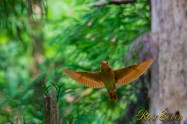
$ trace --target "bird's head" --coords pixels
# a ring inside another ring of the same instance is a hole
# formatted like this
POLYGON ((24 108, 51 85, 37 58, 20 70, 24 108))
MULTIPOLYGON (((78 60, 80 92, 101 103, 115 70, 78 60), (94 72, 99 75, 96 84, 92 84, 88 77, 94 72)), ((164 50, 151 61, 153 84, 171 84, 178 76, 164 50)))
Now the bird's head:
POLYGON ((101 64, 102 67, 109 67, 108 62, 106 61, 102 61, 101 64))
POLYGON ((108 64, 108 62, 107 61, 102 61, 101 63, 103 66, 107 66, 108 64))
POLYGON ((101 70, 103 71, 107 71, 112 68, 109 67, 111 66, 109 66, 107 61, 102 61, 101 64, 101 70))

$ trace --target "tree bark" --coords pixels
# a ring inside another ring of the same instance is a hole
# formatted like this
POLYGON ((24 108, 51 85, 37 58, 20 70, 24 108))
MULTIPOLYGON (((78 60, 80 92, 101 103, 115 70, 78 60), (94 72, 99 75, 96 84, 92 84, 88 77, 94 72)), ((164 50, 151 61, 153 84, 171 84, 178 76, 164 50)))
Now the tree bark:
MULTIPOLYGON (((152 81, 150 90, 149 94, 151 99, 151 111, 153 115, 159 115, 166 108, 168 108, 169 112, 173 114, 179 112, 183 116, 183 120, 185 120, 187 116, 187 22, 187 0, 151 0, 151 14, 152 18, 151 23, 151 38, 153 43, 158 46, 157 51, 157 58, 155 62, 152 67, 152 81)), ((151 123, 162 123, 158 121, 156 121, 151 123)))
POLYGON ((53 86, 51 88, 51 93, 46 95, 45 93, 44 98, 44 120, 45 124, 62 124, 62 119, 59 115, 59 107, 57 101, 55 90, 53 86))

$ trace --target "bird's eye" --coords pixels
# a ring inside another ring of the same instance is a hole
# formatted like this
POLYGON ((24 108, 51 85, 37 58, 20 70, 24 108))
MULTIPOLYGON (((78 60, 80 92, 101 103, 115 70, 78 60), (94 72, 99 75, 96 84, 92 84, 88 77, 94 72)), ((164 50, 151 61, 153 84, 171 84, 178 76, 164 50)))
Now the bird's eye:
POLYGON ((107 62, 106 62, 107 64, 109 63, 107 62))

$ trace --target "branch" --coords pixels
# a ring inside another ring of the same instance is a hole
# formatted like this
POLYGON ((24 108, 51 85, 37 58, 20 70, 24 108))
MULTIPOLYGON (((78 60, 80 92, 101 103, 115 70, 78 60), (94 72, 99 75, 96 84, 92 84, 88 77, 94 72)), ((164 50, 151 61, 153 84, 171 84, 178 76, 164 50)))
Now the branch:
POLYGON ((133 3, 137 1, 135 0, 110 0, 108 4, 106 1, 107 0, 99 0, 101 1, 92 3, 92 6, 95 7, 106 6, 104 5, 115 4, 115 5, 124 4, 133 3))

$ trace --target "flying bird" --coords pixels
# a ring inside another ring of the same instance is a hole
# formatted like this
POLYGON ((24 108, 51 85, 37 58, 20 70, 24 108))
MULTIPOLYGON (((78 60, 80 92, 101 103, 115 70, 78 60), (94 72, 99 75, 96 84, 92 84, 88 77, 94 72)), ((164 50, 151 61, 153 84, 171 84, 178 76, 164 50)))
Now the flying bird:
POLYGON ((65 68, 63 70, 67 75, 76 81, 88 87, 95 88, 101 88, 105 87, 107 89, 109 97, 110 100, 114 100, 117 99, 116 92, 115 94, 116 86, 124 85, 133 81, 143 74, 150 66, 153 62, 153 59, 149 59, 140 63, 136 64, 123 68, 117 70, 113 70, 109 65, 107 61, 102 61, 101 64, 101 71, 99 72, 89 72, 75 71, 69 70, 65 68))

